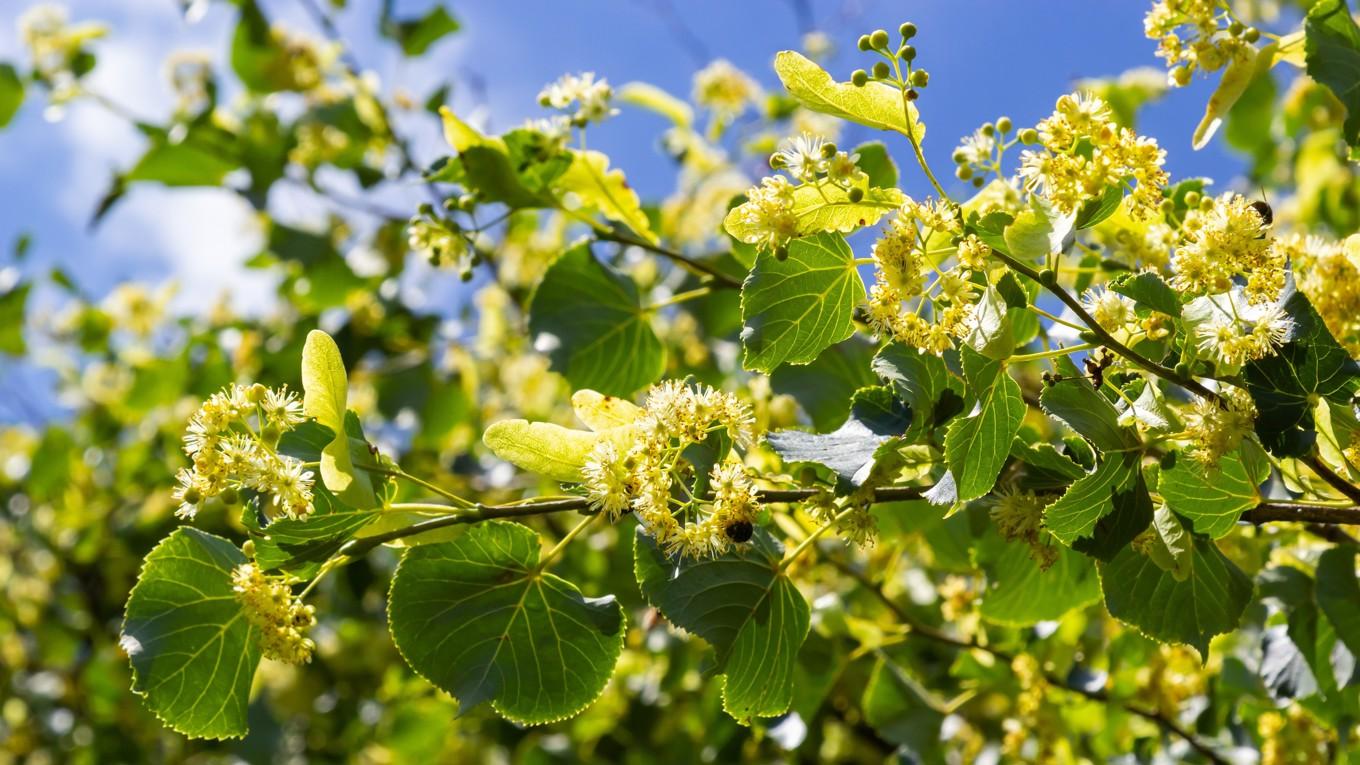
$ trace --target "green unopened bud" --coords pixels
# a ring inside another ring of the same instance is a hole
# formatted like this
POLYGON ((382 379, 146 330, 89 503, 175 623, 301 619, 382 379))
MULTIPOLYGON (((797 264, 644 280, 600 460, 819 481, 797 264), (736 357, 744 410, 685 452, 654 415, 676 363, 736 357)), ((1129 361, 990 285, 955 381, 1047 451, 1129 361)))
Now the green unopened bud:
POLYGON ((786 165, 782 154, 776 153, 769 156, 768 164, 771 168, 777 170, 782 168, 786 165))
POLYGON ((1197 207, 1201 201, 1201 193, 1194 191, 1189 191, 1184 196, 1184 202, 1189 207, 1197 207))
POLYGON ((1212 210, 1214 206, 1214 199, 1211 197, 1205 197, 1200 200, 1198 207, 1201 211, 1208 212, 1212 210))
POLYGON ((905 39, 912 39, 917 33, 917 28, 915 24, 910 22, 905 22, 899 28, 899 34, 905 39))
POLYGON ((854 187, 849 190, 848 195, 849 202, 857 203, 863 200, 865 193, 863 189, 858 187, 854 187))
POLYGON ((248 539, 243 543, 241 548, 244 555, 249 558, 253 558, 255 555, 255 545, 254 541, 248 539))
POLYGON ((474 208, 476 204, 476 197, 472 194, 465 193, 459 196, 457 201, 459 209, 464 211, 468 211, 474 208))
POLYGON ((824 159, 829 159, 834 157, 838 151, 838 148, 836 144, 828 141, 829 142, 824 143, 821 150, 821 154, 824 159))
POLYGON ((265 425, 261 430, 261 439, 268 444, 272 445, 276 443, 281 435, 280 430, 277 425, 271 423, 265 425))
POLYGON ((1228 30, 1231 35, 1238 36, 1242 34, 1246 27, 1239 21, 1235 20, 1229 24, 1228 30))
POLYGON ((981 188, 984 183, 984 178, 981 176, 977 176, 973 178, 971 182, 974 188, 981 188))
POLYGON ((917 69, 912 72, 909 79, 910 84, 916 87, 927 87, 929 80, 929 72, 923 69, 917 69))
POLYGON ((470 282, 474 276, 473 272, 470 267, 466 266, 460 270, 459 277, 462 282, 470 282))
POLYGON ((1057 283, 1057 275, 1052 269, 1046 268, 1039 271, 1039 281, 1044 285, 1048 287, 1054 287, 1057 283))
POLYGON ((420 215, 428 217, 433 217, 434 213, 434 208, 430 203, 426 202, 427 203, 421 203, 418 207, 418 211, 420 215))
POLYGON ((190 487, 183 493, 183 502, 190 505, 198 505, 203 499, 201 492, 196 487, 190 487))
POLYGON ((874 64, 872 68, 872 73, 875 79, 886 79, 890 76, 891 72, 889 65, 886 62, 880 61, 874 64))
POLYGON ((247 400, 256 404, 262 403, 266 398, 268 391, 267 387, 259 383, 255 383, 248 388, 247 393, 247 400))
POLYGON ((237 504, 240 499, 239 491, 235 488, 229 486, 218 495, 223 504, 230 506, 237 504))
POLYGON ((912 61, 916 58, 917 52, 914 46, 908 44, 903 46, 898 52, 898 56, 903 60, 908 62, 912 61))
POLYGON ((1160 209, 1162 213, 1168 215, 1174 213, 1175 209, 1175 204, 1173 200, 1168 198, 1163 200, 1160 204, 1160 209))
POLYGON ((1089 330, 1084 330, 1079 333, 1079 338, 1086 343, 1097 343, 1100 341, 1100 337, 1093 331, 1089 330))
POLYGON ((868 81, 868 73, 863 69, 857 69, 852 73, 851 78, 852 84, 858 87, 862 87, 866 85, 868 81))
POLYGON ((871 47, 880 50, 886 48, 889 43, 889 35, 887 31, 882 29, 877 29, 870 34, 869 39, 871 47))
POLYGON ((1242 37, 1247 43, 1256 43, 1260 38, 1260 31, 1254 27, 1249 27, 1244 30, 1242 37))
POLYGON ((956 164, 962 164, 967 161, 968 155, 962 148, 955 150, 951 157, 956 164))
POLYGON ((1176 85, 1182 87, 1188 86, 1192 78, 1192 72, 1189 67, 1180 66, 1173 69, 1170 74, 1171 78, 1176 85))
POLYGON ((1192 371, 1190 363, 1185 362, 1180 362, 1175 365, 1174 370, 1176 374, 1182 377, 1189 377, 1192 371))
POLYGON ((961 165, 956 168, 955 174, 958 179, 967 181, 972 178, 973 174, 972 168, 967 165, 961 165))
POLYGON ((446 212, 452 212, 458 210, 458 200, 452 196, 444 200, 441 205, 446 212))
POLYGON ((860 51, 868 51, 872 49, 872 43, 869 35, 862 35, 858 38, 857 45, 860 51))
POLYGON ((1011 119, 1005 115, 997 119, 996 126, 997 130, 1003 133, 1009 133, 1013 127, 1011 119))
POLYGON ((980 129, 982 134, 989 137, 995 135, 996 129, 995 125, 990 122, 983 124, 980 129))
POLYGON ((774 248, 774 255, 777 261, 783 261, 787 259, 789 254, 788 247, 785 245, 780 245, 774 248))
POLYGON ((1039 135, 1036 129, 1032 128, 1025 128, 1019 131, 1018 137, 1021 142, 1028 145, 1038 144, 1039 140, 1039 135))
POLYGON ((907 101, 916 101, 919 97, 919 92, 914 89, 909 89, 906 93, 907 101))

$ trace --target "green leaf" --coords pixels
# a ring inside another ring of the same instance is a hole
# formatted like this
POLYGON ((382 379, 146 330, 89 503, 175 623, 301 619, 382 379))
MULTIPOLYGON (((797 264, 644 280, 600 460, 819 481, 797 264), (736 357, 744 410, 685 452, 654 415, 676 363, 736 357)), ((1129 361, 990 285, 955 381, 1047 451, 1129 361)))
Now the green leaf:
POLYGON ((280 570, 301 578, 310 578, 318 572, 321 565, 381 514, 378 510, 351 510, 337 504, 324 486, 314 487, 314 501, 316 512, 304 519, 280 518, 265 527, 260 535, 253 537, 255 545, 255 560, 264 571, 280 570))
POLYGON ((495 422, 487 428, 483 436, 483 442, 497 456, 523 469, 564 482, 575 483, 583 480, 581 468, 590 452, 603 436, 594 432, 570 429, 551 423, 512 419, 495 422))
POLYGON ((123 178, 125 182, 148 181, 175 187, 202 186, 220 186, 226 175, 241 165, 231 145, 223 143, 223 136, 206 129, 193 129, 181 140, 175 143, 164 136, 153 136, 150 146, 123 178))
POLYGON ((780 261, 772 253, 762 252, 742 288, 742 300, 744 368, 768 373, 782 363, 804 364, 814 360, 826 348, 851 336, 854 331, 852 311, 866 296, 864 285, 855 266, 853 253, 843 237, 833 234, 821 234, 790 243, 787 259, 780 261))
POLYGON ((1258 488, 1269 477, 1270 466, 1259 448, 1245 442, 1242 448, 1221 458, 1217 469, 1206 468, 1183 454, 1178 454, 1173 467, 1160 470, 1158 490, 1172 510, 1189 520, 1197 533, 1217 539, 1229 533, 1243 512, 1256 506, 1262 500, 1258 488), (1254 449, 1257 454, 1247 455, 1247 449, 1254 449))
POLYGON ((1316 439, 1311 409, 1312 396, 1317 395, 1343 404, 1349 399, 1349 390, 1360 373, 1360 367, 1336 341, 1302 292, 1294 291, 1283 296, 1285 310, 1294 323, 1294 335, 1275 355, 1247 363, 1244 372, 1248 389, 1258 409, 1256 431, 1263 444, 1276 456, 1300 456, 1308 451, 1316 439))
POLYGON ((1357 549, 1355 545, 1345 544, 1326 549, 1319 558, 1316 573, 1316 594, 1317 604, 1334 627, 1338 637, 1353 654, 1360 655, 1360 611, 1357 607, 1360 602, 1360 582, 1356 578, 1355 558, 1357 549))
MULTIPOLYGON (((798 185, 792 192, 793 202, 791 211, 797 221, 794 236, 801 237, 830 232, 849 234, 863 227, 874 225, 887 214, 899 208, 906 199, 900 190, 893 188, 868 188, 860 202, 850 201, 848 190, 827 183, 798 185)), ((750 245, 765 241, 766 234, 743 220, 738 208, 733 208, 724 218, 724 228, 733 237, 750 245)))
POLYGON ((368 509, 378 505, 369 474, 354 468, 350 450, 350 441, 345 426, 348 387, 346 370, 338 348, 332 338, 322 330, 311 330, 303 347, 301 376, 304 390, 304 410, 307 415, 334 432, 334 437, 320 454, 320 472, 323 483, 342 501, 357 509, 368 509))
POLYGON ((1109 282, 1107 286, 1110 290, 1129 297, 1142 306, 1178 318, 1182 311, 1181 301, 1177 293, 1156 273, 1145 271, 1143 272, 1122 274, 1109 282))
POLYGON ((25 94, 25 87, 23 82, 14 66, 8 63, 0 63, 0 128, 6 127, 12 120, 22 105, 25 94))
POLYGON ((874 344, 860 335, 853 335, 848 339, 829 347, 806 366, 784 365, 777 368, 770 376, 771 388, 777 393, 792 396, 810 416, 816 430, 823 432, 833 430, 845 422, 848 415, 852 396, 861 388, 874 385, 877 381, 870 367, 875 348, 874 344))
POLYGON ((850 152, 852 156, 858 155, 857 165, 868 177, 868 186, 878 188, 894 188, 898 185, 899 171, 885 144, 880 141, 869 141, 859 145, 850 152))
POLYGON ((1140 446, 1140 439, 1133 429, 1121 426, 1118 421, 1119 415, 1112 404, 1085 379, 1074 375, 1075 369, 1059 369, 1066 376, 1060 382, 1044 388, 1040 395, 1041 406, 1046 413, 1060 419, 1102 451, 1131 449, 1140 446))
MULTIPOLYGON (((1010 223, 1005 226, 1003 235, 1005 251, 1021 261, 1030 262, 1046 259, 1051 254, 1061 252, 1067 235, 1072 231, 1074 216, 1060 216, 1055 211, 1047 209, 1036 196, 1030 207, 1020 211, 1010 223)), ((980 224, 992 219, 990 215, 980 220, 980 224)))
POLYGON ((1194 541, 1194 562, 1189 576, 1182 581, 1130 547, 1125 547, 1111 562, 1098 564, 1107 608, 1110 614, 1156 640, 1192 645, 1206 660, 1210 639, 1215 635, 1229 632, 1237 628, 1243 613, 1253 594, 1253 583, 1241 570, 1222 554, 1211 540, 1197 536, 1194 541))
POLYGON ((513 158, 510 144, 504 138, 484 136, 459 118, 448 107, 441 107, 439 111, 446 140, 457 152, 467 186, 477 190, 488 202, 500 202, 513 209, 553 207, 555 199, 545 191, 544 184, 557 178, 571 161, 567 156, 560 156, 532 159, 527 157, 513 158), (535 183, 532 187, 527 183, 531 180, 535 183))
POLYGON ((1008 456, 1012 441, 1018 432, 1026 408, 1019 385, 1011 378, 1002 362, 982 356, 965 346, 962 353, 964 375, 971 390, 975 391, 978 398, 974 413, 968 417, 954 420, 949 427, 945 441, 946 460, 957 487, 957 502, 963 502, 983 496, 991 491, 1008 456))
POLYGON ((757 716, 773 716, 787 711, 793 699, 793 681, 797 655, 810 627, 810 612, 807 602, 779 566, 783 549, 765 530, 757 529, 750 545, 743 545, 715 558, 699 560, 669 558, 640 527, 635 538, 635 574, 644 595, 671 623, 706 640, 716 651, 717 670, 726 676, 723 693, 725 711, 743 723, 757 716))
POLYGON ((964 401, 963 397, 964 389, 962 381, 950 372, 942 358, 894 342, 882 348, 873 361, 873 369, 884 382, 891 385, 899 398, 908 404, 912 412, 912 424, 905 435, 908 440, 914 441, 927 430, 941 426, 963 410, 964 401))
POLYGON ((525 526, 499 520, 475 525, 455 541, 408 548, 396 570, 389 594, 388 613, 391 635, 404 658, 416 672, 457 699, 461 715, 487 700, 500 715, 520 724, 535 725, 561 720, 579 713, 599 696, 612 674, 622 648, 625 625, 624 611, 613 597, 587 598, 570 582, 539 570, 540 538, 525 526))
POLYGON ((976 352, 989 358, 1004 361, 1013 355, 1016 344, 1009 313, 1010 309, 1007 300, 996 287, 988 285, 974 306, 970 322, 971 326, 965 339, 966 343, 976 352))
POLYGON ((1193 565, 1193 536, 1182 523, 1178 516, 1164 504, 1158 506, 1154 514, 1152 526, 1155 532, 1147 551, 1150 558, 1162 569, 1171 573, 1177 581, 1183 581, 1190 575, 1193 565))
POLYGON ((26 346, 24 334, 27 298, 31 289, 31 283, 23 282, 0 294, 0 353, 18 356, 25 354, 26 346))
POLYGON ((1079 209, 1073 226, 1079 230, 1092 227, 1107 219, 1117 211, 1123 199, 1124 186, 1120 184, 1115 184, 1107 187, 1100 197, 1089 202, 1079 209))
POLYGON ((1045 508, 1045 525, 1063 544, 1072 545, 1080 539, 1093 537, 1098 521, 1116 511, 1115 496, 1133 489, 1138 471, 1137 454, 1122 453, 1107 455, 1094 471, 1074 482, 1059 500, 1045 508))
POLYGON ((431 9, 421 18, 399 21, 384 17, 382 27, 384 35, 398 42, 407 57, 421 56, 432 45, 444 37, 461 29, 458 22, 440 3, 431 9))
MULTIPOLYGON (((861 702, 866 721, 876 732, 914 754, 921 753, 939 754, 940 729, 944 716, 932 701, 929 691, 909 673, 903 664, 896 661, 884 651, 880 650, 864 690, 861 702)), ((920 762, 944 762, 944 757, 931 757, 920 762)), ((903 757, 896 762, 918 762, 914 757, 903 757)))
POLYGON ((1305 22, 1305 45, 1307 74, 1315 80, 1327 86, 1345 107, 1347 114, 1344 126, 1345 139, 1352 147, 1360 145, 1360 30, 1352 16, 1345 0, 1319 0, 1308 12, 1305 22))
POLYGON ((610 395, 626 396, 655 381, 665 369, 665 350, 652 328, 648 313, 642 306, 637 286, 630 278, 596 259, 587 244, 583 243, 568 250, 549 267, 533 296, 529 308, 529 329, 533 336, 547 335, 556 338, 557 344, 549 353, 553 370, 565 375, 575 389, 588 388, 610 395))
POLYGON ((860 88, 848 82, 835 82, 829 74, 814 62, 794 51, 780 51, 775 58, 775 70, 788 92, 805 107, 814 111, 838 117, 877 129, 894 131, 906 136, 915 135, 918 142, 924 139, 925 127, 920 121, 916 109, 897 88, 880 82, 871 82, 860 88))
POLYGON ((987 574, 988 585, 982 599, 981 614, 987 621, 1010 626, 1029 626, 1041 621, 1057 620, 1071 610, 1089 605, 1100 598, 1100 587, 1095 564, 1090 558, 1063 546, 1057 546, 1057 558, 1046 571, 1032 557, 1027 545, 992 536, 982 543, 981 552, 986 559, 983 567, 987 574))
POLYGON ((247 731, 247 708, 252 678, 261 658, 257 630, 249 623, 232 589, 232 570, 247 558, 228 541, 190 527, 180 527, 164 539, 148 555, 128 601, 120 642, 132 662, 134 692, 144 697, 147 706, 171 728, 189 737, 216 739, 243 737, 247 731))
POLYGON ((554 192, 570 201, 565 202, 574 215, 590 216, 597 213, 611 220, 625 225, 648 242, 655 243, 659 241, 651 229, 636 192, 628 184, 622 170, 609 170, 609 159, 605 154, 595 151, 573 151, 571 153, 571 163, 553 184, 554 192))
POLYGON ((853 398, 849 417, 842 426, 832 433, 816 434, 793 430, 774 431, 766 436, 768 442, 786 463, 811 462, 831 468, 842 479, 854 485, 861 485, 867 478, 881 446, 904 432, 911 420, 911 411, 886 387, 872 387, 857 391, 853 398))

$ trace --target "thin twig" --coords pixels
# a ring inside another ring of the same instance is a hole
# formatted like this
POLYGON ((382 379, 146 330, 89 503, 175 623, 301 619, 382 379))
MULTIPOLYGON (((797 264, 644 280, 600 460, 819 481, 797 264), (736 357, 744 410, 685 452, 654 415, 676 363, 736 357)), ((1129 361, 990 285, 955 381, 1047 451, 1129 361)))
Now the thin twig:
POLYGON ((694 259, 681 253, 630 235, 612 229, 608 230, 596 230, 595 239, 642 248, 665 257, 700 275, 711 277, 715 285, 732 289, 739 289, 743 286, 741 282, 708 264, 694 259))

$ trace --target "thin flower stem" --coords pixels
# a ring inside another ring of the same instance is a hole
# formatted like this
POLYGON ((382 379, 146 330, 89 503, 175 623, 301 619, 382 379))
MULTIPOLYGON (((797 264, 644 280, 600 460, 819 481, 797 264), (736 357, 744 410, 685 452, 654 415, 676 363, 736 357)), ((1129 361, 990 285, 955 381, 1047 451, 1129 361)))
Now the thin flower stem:
POLYGON ((678 252, 619 231, 596 225, 592 226, 595 230, 595 239, 603 241, 607 241, 641 248, 663 256, 676 262, 695 273, 712 278, 714 285, 732 289, 741 289, 741 282, 709 265, 678 252))
POLYGON ((434 484, 412 475, 399 468, 392 470, 375 466, 358 466, 368 472, 406 480, 429 490, 449 500, 459 507, 466 509, 475 508, 477 504, 434 484))
POLYGON ((1038 315, 1051 320, 1057 323, 1079 331, 1083 331, 1087 328, 1061 318, 1034 305, 1027 305, 1027 309, 1038 315))
POLYGON ((1069 347, 1034 353, 1015 355, 1010 357, 1009 362, 1019 362, 1037 360, 1062 356, 1099 347, 1099 344, 1087 343, 1069 347))
POLYGON ((919 165, 941 199, 949 199, 948 195, 931 170, 923 153, 919 142, 915 134, 915 123, 911 116, 910 100, 908 96, 909 87, 902 75, 901 67, 896 56, 890 57, 901 96, 901 100, 906 128, 905 133, 910 143, 919 165))
POLYGON ((591 515, 584 519, 569 531, 557 544, 541 557, 536 570, 541 572, 565 549, 567 545, 595 521, 598 515, 591 515))
POLYGON ((812 532, 779 563, 779 570, 784 570, 812 546, 818 538, 833 527, 843 518, 856 509, 852 507, 843 510, 821 526, 812 532))
POLYGON ((392 503, 389 507, 390 510, 398 511, 425 512, 445 514, 458 509, 460 509, 447 505, 433 503, 411 502, 409 503, 392 503))

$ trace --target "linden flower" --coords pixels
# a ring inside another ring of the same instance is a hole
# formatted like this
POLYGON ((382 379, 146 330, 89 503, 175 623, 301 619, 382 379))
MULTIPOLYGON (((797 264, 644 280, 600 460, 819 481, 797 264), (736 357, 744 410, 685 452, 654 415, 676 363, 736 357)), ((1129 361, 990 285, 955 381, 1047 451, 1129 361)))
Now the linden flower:
POLYGON ((1056 560, 1057 551, 1045 541, 1046 534, 1043 530, 1043 511, 1047 504, 1029 490, 1002 489, 993 494, 990 516, 1000 534, 1008 540, 1021 542, 1030 547, 1030 557, 1046 570, 1056 560))
POLYGON ((1138 324, 1138 318, 1135 309, 1135 302, 1126 296, 1109 290, 1102 286, 1086 292, 1081 299, 1083 307, 1102 328, 1112 333, 1130 329, 1138 324))
POLYGON ((642 526, 668 554, 702 558, 723 553, 733 544, 750 540, 759 508, 758 492, 741 462, 720 460, 709 470, 708 497, 691 495, 694 466, 683 457, 684 449, 707 440, 713 431, 722 430, 737 444, 750 445, 754 420, 751 411, 734 396, 706 387, 692 387, 680 381, 666 381, 651 388, 641 415, 630 428, 634 443, 624 452, 613 441, 602 441, 593 448, 583 468, 583 485, 593 507, 615 519, 630 508, 642 526))
POLYGON ((1251 305, 1240 288, 1225 294, 1197 298, 1185 307, 1185 316, 1194 324, 1197 347, 1220 364, 1233 367, 1271 355, 1292 336, 1295 324, 1279 304, 1251 305))
POLYGON ((232 571, 233 590, 247 620, 259 630, 261 651, 265 657, 291 664, 309 663, 316 645, 306 634, 316 622, 314 607, 302 603, 281 580, 268 578, 254 563, 243 563, 232 571))
POLYGON ((785 169, 794 177, 806 183, 815 182, 821 174, 827 171, 827 159, 823 154, 824 138, 804 133, 786 142, 782 148, 771 157, 771 166, 785 169))
POLYGON ((1220 392, 1225 401, 1224 407, 1212 399, 1195 398, 1185 416, 1185 431, 1190 441, 1189 455, 1197 462, 1206 467, 1216 468, 1222 456, 1236 449, 1245 437, 1253 432, 1256 410, 1247 391, 1226 385, 1220 392))
POLYGON ((725 59, 719 59, 712 62, 694 75, 692 97, 697 104, 713 110, 728 119, 738 116, 752 103, 758 100, 761 94, 761 88, 752 78, 725 59))
POLYGON ((1243 55, 1250 46, 1248 42, 1232 34, 1222 22, 1226 20, 1222 0, 1158 0, 1144 17, 1145 36, 1159 41, 1157 55, 1165 60, 1169 68, 1168 83, 1173 86, 1186 86, 1195 70, 1214 71, 1221 68, 1234 57, 1243 55))
POLYGON ((1333 335, 1353 356, 1360 356, 1360 235, 1352 235, 1341 243, 1327 242, 1316 236, 1305 237, 1294 235, 1277 240, 1277 244, 1287 253, 1294 266, 1294 274, 1298 287, 1307 297, 1333 335))
POLYGON ((1036 126, 1042 149, 1022 152, 1019 174, 1030 192, 1041 191, 1063 215, 1073 213, 1087 202, 1100 197, 1107 187, 1127 184, 1130 179, 1136 183, 1130 196, 1129 213, 1135 220, 1146 220, 1157 212, 1168 177, 1163 168, 1165 153, 1152 138, 1137 136, 1133 131, 1116 124, 1109 106, 1100 98, 1084 93, 1063 95, 1057 101, 1054 113, 1036 126))
POLYGON ((997 133, 988 134, 979 129, 970 136, 964 137, 959 145, 955 150, 953 156, 958 165, 981 166, 990 165, 997 146, 997 133))
POLYGON ((408 224, 408 246, 412 251, 420 254, 434 266, 446 266, 456 264, 468 250, 468 244, 461 232, 455 231, 444 221, 416 215, 408 224))
POLYGON ((1199 207, 1188 212, 1181 226, 1181 237, 1172 261, 1172 287, 1193 295, 1228 292, 1234 275, 1247 278, 1246 294, 1253 303, 1274 301, 1283 287, 1287 252, 1271 245, 1265 221, 1249 200, 1230 192, 1215 198, 1206 198, 1199 207))
POLYGON ((843 188, 848 188, 868 178, 866 174, 860 170, 857 164, 860 158, 859 153, 851 154, 843 151, 839 151, 826 161, 826 170, 827 178, 834 184, 843 188))
POLYGON ((587 72, 579 75, 567 74, 555 82, 548 85, 540 92, 538 99, 542 106, 565 110, 575 105, 576 109, 572 116, 572 122, 580 127, 590 122, 600 122, 618 112, 609 106, 613 95, 612 89, 604 79, 596 80, 593 72, 587 72))
POLYGON ((793 212, 793 188, 783 176, 771 176, 763 179, 760 186, 747 190, 747 201, 737 208, 736 213, 738 219, 744 228, 737 237, 744 242, 773 250, 783 246, 797 234, 798 219, 793 212))

